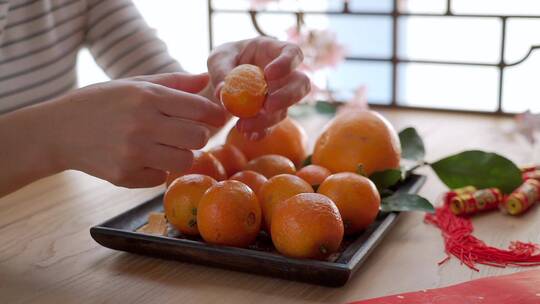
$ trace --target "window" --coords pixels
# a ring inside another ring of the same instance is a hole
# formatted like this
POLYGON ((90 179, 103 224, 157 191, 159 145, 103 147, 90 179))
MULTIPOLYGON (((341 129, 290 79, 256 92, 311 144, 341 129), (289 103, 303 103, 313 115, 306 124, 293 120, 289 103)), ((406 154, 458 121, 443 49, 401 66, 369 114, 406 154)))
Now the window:
MULTIPOLYGON (((315 28, 329 28, 336 32, 339 41, 346 46, 348 59, 327 74, 329 88, 336 91, 339 99, 347 100, 358 85, 366 85, 370 103, 390 105, 395 95, 395 105, 494 112, 499 110, 499 92, 501 96, 501 112, 540 111, 540 91, 536 85, 540 67, 540 53, 533 52, 528 59, 519 65, 504 67, 502 85, 499 89, 503 25, 505 32, 504 60, 506 64, 521 60, 529 51, 530 46, 540 43, 540 2, 535 0, 349 0, 348 13, 342 14, 344 0, 283 0, 278 3, 270 3, 265 11, 259 13, 257 19, 262 29, 269 34, 282 39, 286 38, 285 31, 296 23, 294 11, 306 11, 305 19, 307 26, 315 28), (394 8, 394 2, 398 3, 400 17, 396 18, 397 28, 396 55, 400 60, 394 67, 392 60, 393 49, 394 19, 391 14, 394 8), (447 14, 447 3, 451 2, 451 13, 462 16, 437 16, 447 14), (393 83, 394 75, 396 80, 395 89, 393 83), (438 64, 448 60, 449 64, 438 64)), ((157 6, 153 0, 133 0, 149 24, 157 30, 159 36, 168 44, 170 52, 191 72, 205 71, 209 45, 208 9, 206 1, 161 0, 157 6)), ((247 0, 211 0, 213 10, 210 16, 212 25, 211 37, 214 45, 233 40, 255 37, 257 33, 247 12, 250 6, 247 0)), ((86 84, 106 79, 93 62, 87 52, 80 55, 80 84, 86 84)))

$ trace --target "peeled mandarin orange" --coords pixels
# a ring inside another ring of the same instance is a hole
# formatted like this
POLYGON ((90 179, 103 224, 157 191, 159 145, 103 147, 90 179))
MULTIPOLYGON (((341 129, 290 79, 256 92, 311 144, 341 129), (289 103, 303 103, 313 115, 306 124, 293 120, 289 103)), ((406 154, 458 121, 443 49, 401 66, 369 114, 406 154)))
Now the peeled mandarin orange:
POLYGON ((203 239, 208 243, 231 246, 242 247, 246 247, 254 242, 260 230, 261 220, 261 209, 257 198, 253 191, 246 185, 238 181, 232 180, 226 180, 218 183, 207 190, 200 201, 197 214, 197 222, 199 231, 203 239))
POLYGON ((307 137, 303 128, 296 122, 290 118, 286 118, 275 126, 271 128, 267 136, 260 140, 254 141, 248 139, 234 127, 229 131, 226 142, 235 146, 240 149, 249 160, 263 155, 272 154, 280 155, 289 158, 298 168, 307 155, 307 137))
POLYGON ((251 160, 247 164, 244 168, 245 170, 249 170, 257 172, 263 175, 267 178, 270 178, 276 175, 283 174, 295 174, 296 170, 294 163, 286 157, 279 155, 271 155, 264 155, 251 160))
POLYGON ((268 88, 263 71, 260 67, 248 64, 243 64, 236 67, 225 77, 223 86, 221 89, 221 100, 228 111, 235 116, 242 118, 246 118, 256 116, 263 106, 266 96, 268 88))
POLYGON ((217 158, 208 152, 200 151, 194 151, 194 158, 193 163, 190 169, 186 172, 169 172, 167 177, 166 184, 168 186, 177 178, 184 175, 189 174, 201 174, 209 176, 213 178, 218 181, 225 180, 227 176, 224 168, 217 158))
POLYGON ((343 238, 344 233, 344 229, 340 214, 335 204, 327 197, 323 195, 315 193, 304 193, 293 196, 281 203, 276 209, 272 218, 271 235, 273 243, 278 251, 284 255, 295 258, 303 258, 324 259, 338 250, 343 238))
POLYGON ((353 234, 365 229, 375 220, 379 211, 380 203, 380 196, 374 184, 367 178, 357 174, 348 172, 344 172, 331 175, 319 186, 318 193, 322 194, 328 197, 335 203, 339 210, 345 226, 345 234, 353 234))
POLYGON ((363 166, 364 173, 368 176, 377 171, 382 171, 388 169, 399 168, 401 150, 398 135, 390 123, 378 113, 371 111, 349 111, 336 116, 327 126, 316 142, 312 158, 312 163, 329 169, 332 173, 343 172, 356 172, 359 165, 363 166))
POLYGON ((190 235, 198 235, 199 233, 197 226, 197 213, 199 202, 206 190, 217 183, 214 179, 208 176, 199 174, 188 174, 174 180, 165 193, 164 198, 164 208, 166 217, 169 223, 181 232, 190 235))
POLYGON ((267 182, 267 178, 263 175, 254 171, 246 170, 238 172, 229 178, 231 179, 229 180, 236 180, 241 182, 245 184, 253 190, 256 195, 259 195, 260 189, 261 188, 263 184, 267 182))
POLYGON ((240 150, 234 146, 229 144, 224 144, 213 148, 208 151, 218 159, 223 166, 225 170, 228 177, 229 177, 243 169, 247 162, 246 158, 240 150))
POLYGON ((298 172, 297 170, 296 175, 303 179, 311 185, 313 186, 317 186, 321 184, 327 177, 331 175, 331 172, 327 169, 323 167, 316 165, 308 165, 308 166, 301 168, 298 172))
POLYGON ((269 232, 273 211, 276 206, 285 200, 299 193, 314 193, 313 188, 304 180, 294 175, 288 174, 282 174, 270 178, 261 188, 259 194, 259 198, 263 214, 263 220, 264 226, 269 232))

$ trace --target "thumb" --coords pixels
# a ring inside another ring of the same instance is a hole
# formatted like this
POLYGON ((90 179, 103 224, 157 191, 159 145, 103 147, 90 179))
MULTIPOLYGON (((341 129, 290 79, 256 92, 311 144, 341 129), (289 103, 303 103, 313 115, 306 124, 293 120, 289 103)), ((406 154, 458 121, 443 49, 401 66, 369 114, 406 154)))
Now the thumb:
POLYGON ((197 93, 203 90, 207 85, 209 81, 208 73, 197 74, 179 73, 165 73, 161 74, 139 77, 135 78, 138 80, 146 81, 168 87, 174 89, 179 90, 190 93, 197 93))

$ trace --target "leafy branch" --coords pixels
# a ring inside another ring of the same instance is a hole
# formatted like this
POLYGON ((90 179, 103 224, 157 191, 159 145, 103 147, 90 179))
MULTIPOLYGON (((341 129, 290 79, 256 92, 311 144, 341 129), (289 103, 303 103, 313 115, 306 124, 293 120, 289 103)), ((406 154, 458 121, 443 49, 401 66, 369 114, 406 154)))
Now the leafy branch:
POLYGON ((476 150, 466 151, 446 157, 429 164, 425 159, 425 150, 423 140, 414 128, 409 127, 399 133, 402 151, 402 158, 415 162, 410 168, 391 169, 373 173, 369 178, 374 182, 380 192, 387 194, 382 198, 381 211, 410 211, 415 210, 420 211, 433 212, 433 206, 424 198, 415 194, 393 193, 392 188, 405 179, 417 169, 426 166, 430 166, 443 183, 451 189, 472 185, 480 189, 492 187, 498 188, 504 193, 510 193, 522 183, 521 171, 513 162, 498 154, 476 150))

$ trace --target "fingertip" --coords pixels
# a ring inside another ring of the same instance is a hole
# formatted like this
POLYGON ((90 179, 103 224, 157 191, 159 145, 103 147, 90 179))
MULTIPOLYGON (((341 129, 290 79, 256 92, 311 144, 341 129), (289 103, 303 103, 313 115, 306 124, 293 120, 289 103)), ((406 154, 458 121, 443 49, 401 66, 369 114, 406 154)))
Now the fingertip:
POLYGON ((280 78, 284 77, 291 73, 302 63, 303 59, 303 54, 300 48, 296 45, 291 44, 283 48, 281 54, 266 66, 264 70, 267 80, 276 80, 280 78))

